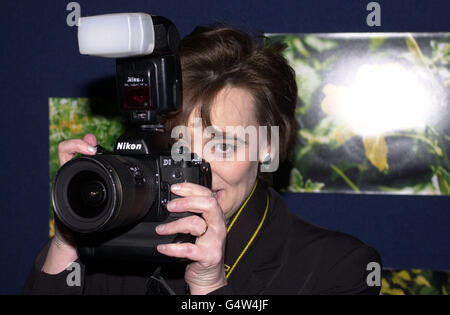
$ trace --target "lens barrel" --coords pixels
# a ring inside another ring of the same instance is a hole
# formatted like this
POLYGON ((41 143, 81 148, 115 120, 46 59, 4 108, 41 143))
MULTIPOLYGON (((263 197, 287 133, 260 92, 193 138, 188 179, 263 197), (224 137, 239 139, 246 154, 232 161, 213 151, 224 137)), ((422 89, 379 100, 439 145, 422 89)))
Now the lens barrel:
POLYGON ((54 180, 52 192, 52 200, 55 213, 62 223, 72 230, 81 233, 99 232, 109 230, 136 222, 145 216, 151 209, 154 202, 158 197, 158 193, 156 181, 157 170, 156 165, 152 165, 152 160, 145 164, 134 158, 116 155, 97 155, 95 156, 82 156, 69 161, 60 168, 54 180))

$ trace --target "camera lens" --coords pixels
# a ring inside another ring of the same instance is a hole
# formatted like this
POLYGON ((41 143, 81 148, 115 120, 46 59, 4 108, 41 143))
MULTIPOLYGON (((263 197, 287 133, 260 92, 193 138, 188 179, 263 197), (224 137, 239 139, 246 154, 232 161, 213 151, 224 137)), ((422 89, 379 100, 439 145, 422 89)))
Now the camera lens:
POLYGON ((63 165, 56 175, 52 192, 52 200, 56 216, 71 230, 82 233, 87 233, 105 231, 127 226, 135 223, 142 218, 151 210, 152 206, 158 195, 156 162, 149 161, 145 164, 131 157, 115 155, 98 155, 93 157, 84 156, 73 159, 63 165))
POLYGON ((107 195, 105 184, 101 177, 98 173, 91 171, 82 171, 74 176, 70 182, 67 190, 68 200, 71 207, 76 214, 83 218, 93 218, 99 215, 104 210, 106 205, 107 195))

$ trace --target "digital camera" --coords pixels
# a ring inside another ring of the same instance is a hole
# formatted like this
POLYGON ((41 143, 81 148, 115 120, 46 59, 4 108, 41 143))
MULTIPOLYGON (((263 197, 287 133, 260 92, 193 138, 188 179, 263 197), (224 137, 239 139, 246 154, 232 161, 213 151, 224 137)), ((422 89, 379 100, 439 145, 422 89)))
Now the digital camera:
POLYGON ((178 55, 179 35, 174 25, 167 18, 141 13, 105 15, 81 18, 79 22, 78 36, 80 52, 84 54, 116 58, 116 78, 119 103, 123 112, 129 119, 131 127, 117 140, 113 152, 109 152, 97 145, 97 155, 76 157, 63 165, 59 170, 53 183, 52 200, 56 216, 62 224, 72 231, 80 257, 87 259, 103 259, 169 261, 174 259, 160 254, 155 248, 160 243, 194 242, 196 237, 186 234, 160 236, 154 231, 157 225, 170 222, 195 213, 169 213, 165 205, 177 196, 170 191, 170 185, 181 182, 191 182, 211 188, 211 172, 209 164, 192 153, 179 151, 183 158, 173 159, 169 137, 160 121, 163 116, 180 108, 182 94, 181 69, 178 55), (117 43, 110 43, 112 38, 117 43), (110 40, 102 43, 105 38, 110 40))

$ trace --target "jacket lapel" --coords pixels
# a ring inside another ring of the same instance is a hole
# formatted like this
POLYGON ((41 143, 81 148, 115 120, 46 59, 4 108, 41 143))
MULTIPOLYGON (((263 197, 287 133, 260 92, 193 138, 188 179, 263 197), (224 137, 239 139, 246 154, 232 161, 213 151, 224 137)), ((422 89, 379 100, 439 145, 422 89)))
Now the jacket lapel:
MULTIPOLYGON (((279 241, 262 247, 260 245, 252 255, 252 259, 248 260, 246 258, 253 249, 255 242, 261 238, 269 223, 268 217, 272 215, 271 211, 273 206, 269 191, 256 181, 251 193, 230 221, 227 230, 227 240, 224 259, 227 278, 239 292, 247 292, 253 294, 257 294, 262 292, 269 279, 276 273, 280 265, 281 255, 274 252, 280 250, 279 241), (257 254, 258 258, 256 260, 254 254, 257 254)), ((279 235, 273 235, 274 240, 279 239, 279 235)))

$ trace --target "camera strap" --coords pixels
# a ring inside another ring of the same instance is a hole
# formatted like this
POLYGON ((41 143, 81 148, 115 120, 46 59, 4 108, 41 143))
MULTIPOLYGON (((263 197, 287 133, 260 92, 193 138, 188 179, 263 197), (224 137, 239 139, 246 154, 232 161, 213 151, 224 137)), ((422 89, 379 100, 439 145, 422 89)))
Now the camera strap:
POLYGON ((225 251, 224 264, 227 279, 229 278, 258 236, 267 217, 270 202, 268 191, 258 183, 257 179, 251 192, 234 216, 232 218, 227 228, 227 238, 225 251))
POLYGON ((152 275, 147 281, 147 294, 158 295, 177 295, 166 281, 161 275, 161 266, 160 266, 155 269, 155 270, 152 275))

